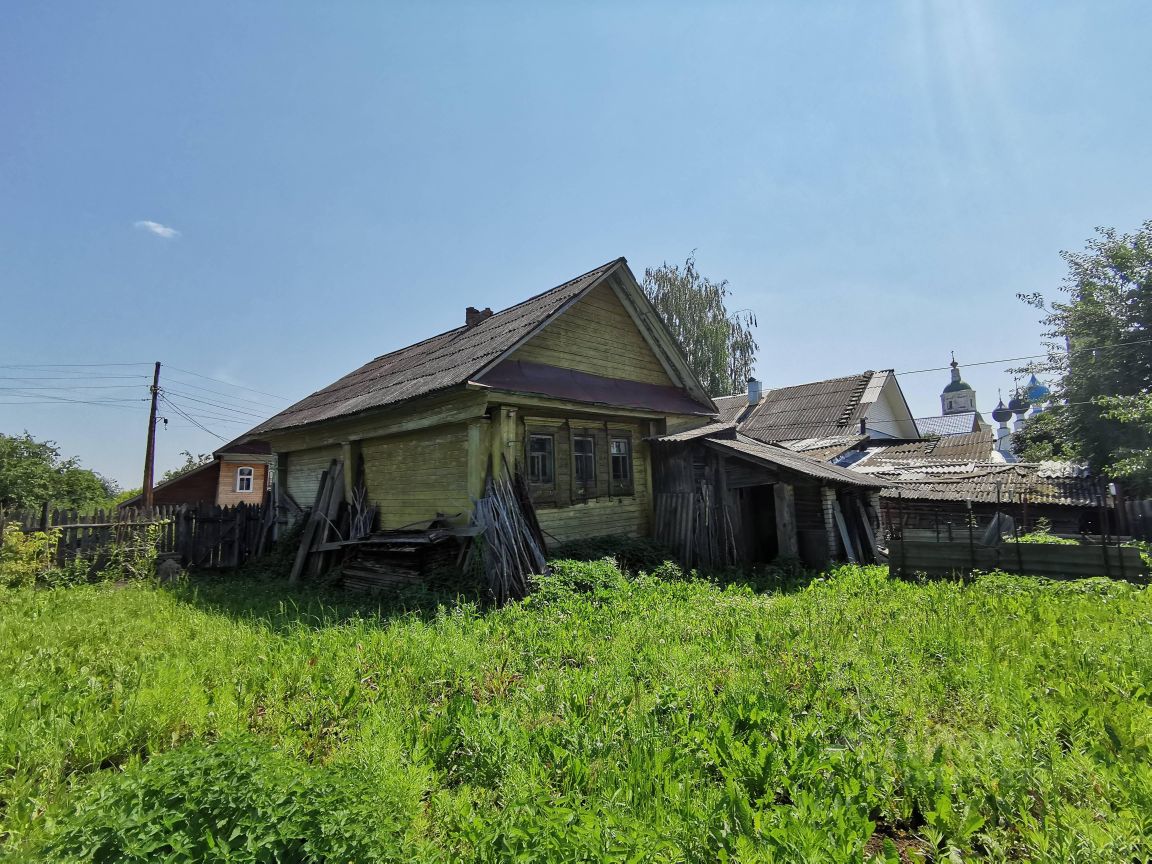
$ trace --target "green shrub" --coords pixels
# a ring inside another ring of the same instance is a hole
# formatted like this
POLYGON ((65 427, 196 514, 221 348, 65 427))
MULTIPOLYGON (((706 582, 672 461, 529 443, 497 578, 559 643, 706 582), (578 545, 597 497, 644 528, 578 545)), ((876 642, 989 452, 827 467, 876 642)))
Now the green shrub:
POLYGON ((614 559, 621 568, 630 572, 651 571, 667 561, 676 559, 674 553, 667 547, 650 538, 621 535, 604 535, 560 544, 551 550, 550 557, 575 561, 598 561, 608 557, 614 559))
POLYGON ((99 862, 239 862, 403 860, 396 802, 387 799, 374 772, 359 770, 322 770, 301 763, 267 742, 248 736, 231 736, 214 743, 192 743, 160 755, 100 785, 80 801, 68 826, 50 845, 53 859, 99 862))
POLYGON ((3 533, 0 542, 0 587, 8 588, 29 587, 35 584, 38 579, 51 568, 59 533, 53 531, 24 533, 19 524, 11 523, 3 526, 3 533))
POLYGON ((1050 523, 1046 518, 1041 518, 1036 521, 1031 532, 1021 535, 1017 538, 1011 538, 1022 543, 1056 545, 1080 545, 1076 539, 1059 537, 1051 533, 1050 523))

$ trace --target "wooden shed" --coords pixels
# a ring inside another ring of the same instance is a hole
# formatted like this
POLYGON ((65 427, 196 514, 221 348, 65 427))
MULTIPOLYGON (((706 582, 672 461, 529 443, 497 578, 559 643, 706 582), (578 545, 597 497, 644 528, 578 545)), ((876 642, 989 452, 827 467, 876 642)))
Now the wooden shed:
POLYGON ((778 559, 797 559, 816 569, 838 560, 874 562, 879 495, 885 483, 780 446, 756 441, 738 432, 734 424, 716 423, 683 433, 663 436, 652 442, 656 538, 673 548, 686 565, 704 567, 764 563, 778 559))

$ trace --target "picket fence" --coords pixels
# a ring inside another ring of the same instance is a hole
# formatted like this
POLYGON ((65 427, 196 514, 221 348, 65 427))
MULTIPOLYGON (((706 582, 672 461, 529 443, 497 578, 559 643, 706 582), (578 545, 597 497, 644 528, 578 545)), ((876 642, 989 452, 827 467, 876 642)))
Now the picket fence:
POLYGON ((157 553, 178 558, 182 566, 209 569, 232 568, 263 554, 270 544, 274 525, 274 510, 265 506, 240 504, 233 507, 173 505, 156 506, 149 510, 133 508, 85 513, 74 510, 53 510, 0 512, 0 524, 19 524, 24 533, 53 529, 59 533, 55 557, 60 566, 77 557, 96 561, 114 546, 140 546, 152 529, 155 533, 157 553))

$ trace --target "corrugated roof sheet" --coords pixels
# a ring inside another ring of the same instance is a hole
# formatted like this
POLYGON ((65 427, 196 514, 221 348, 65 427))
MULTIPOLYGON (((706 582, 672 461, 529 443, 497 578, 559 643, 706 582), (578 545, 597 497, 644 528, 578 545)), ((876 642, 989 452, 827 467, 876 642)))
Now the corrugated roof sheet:
POLYGON ((381 356, 293 405, 251 430, 249 436, 354 414, 389 405, 465 383, 492 361, 573 299, 596 284, 625 260, 619 258, 525 301, 494 314, 471 328, 462 326, 415 344, 381 356))
POLYGON ((717 422, 681 432, 658 437, 652 440, 670 443, 685 442, 711 436, 734 437, 736 428, 735 423, 717 422))
POLYGON ((998 482, 1001 503, 1017 503, 1025 496, 1030 504, 1088 507, 1097 505, 1101 491, 1098 481, 1080 468, 1069 463, 979 464, 960 474, 954 473, 953 466, 925 466, 915 469, 898 469, 874 476, 884 477, 891 485, 881 494, 886 498, 926 501, 996 503, 998 482))
POLYGON ((853 470, 868 472, 882 471, 897 467, 911 467, 951 463, 994 462, 995 441, 990 430, 980 431, 885 446, 880 443, 868 449, 868 455, 853 466, 853 470))
POLYGON ((825 461, 833 460, 869 437, 857 434, 849 436, 837 436, 821 438, 812 438, 790 441, 777 442, 796 452, 800 452, 809 457, 825 461))
POLYGON ((922 418, 917 418, 915 422, 921 436, 941 436, 968 433, 978 430, 977 412, 965 412, 956 414, 922 418))
POLYGON ((713 401, 719 409, 719 420, 723 422, 735 422, 742 412, 749 406, 747 394, 737 394, 728 396, 714 397, 713 401))
POLYGON ((782 446, 758 442, 739 434, 735 440, 709 439, 705 443, 709 446, 738 457, 750 458, 821 480, 859 487, 880 488, 886 485, 886 481, 838 467, 790 450, 782 446))
POLYGON ((843 435, 858 431, 859 422, 878 395, 890 372, 875 372, 870 370, 860 374, 795 386, 767 390, 753 414, 739 424, 741 433, 760 441, 771 442, 843 435), (864 401, 866 390, 872 397, 864 401))

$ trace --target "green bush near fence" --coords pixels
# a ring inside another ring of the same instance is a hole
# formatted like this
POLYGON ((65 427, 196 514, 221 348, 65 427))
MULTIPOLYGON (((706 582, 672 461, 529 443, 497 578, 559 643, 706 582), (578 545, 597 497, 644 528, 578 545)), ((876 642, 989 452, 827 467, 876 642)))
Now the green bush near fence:
POLYGON ((0 591, 0 857, 32 861, 812 861, 956 861, 1133 862, 1152 857, 1152 593, 1103 579, 1060 583, 994 574, 967 583, 890 581, 884 568, 846 567, 768 595, 735 584, 722 588, 677 572, 672 581, 623 574, 608 562, 560 563, 529 600, 491 612, 464 605, 381 608, 235 576, 164 589, 141 583, 0 591))

